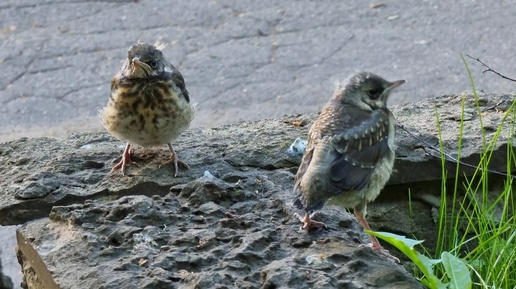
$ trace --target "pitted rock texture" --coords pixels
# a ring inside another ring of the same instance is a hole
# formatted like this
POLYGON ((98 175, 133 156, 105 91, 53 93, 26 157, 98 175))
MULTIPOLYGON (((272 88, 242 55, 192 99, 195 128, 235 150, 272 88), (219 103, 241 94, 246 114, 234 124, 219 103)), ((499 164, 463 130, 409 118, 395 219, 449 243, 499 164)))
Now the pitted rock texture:
MULTIPOLYGON (((171 166, 159 166, 169 158, 167 150, 136 148, 134 159, 141 165, 128 167, 128 176, 108 172, 121 156, 124 144, 103 133, 76 134, 61 140, 46 138, 11 141, 0 146, 0 172, 3 176, 0 202, 0 221, 3 225, 24 223, 18 234, 18 258, 23 265, 26 284, 51 280, 64 288, 214 288, 332 288, 418 288, 403 268, 359 245, 369 241, 353 217, 340 208, 326 207, 316 217, 330 226, 330 230, 318 230, 308 233, 298 230, 300 223, 292 216, 295 211, 291 205, 293 180, 300 158, 287 153, 287 149, 297 137, 305 137, 316 114, 284 117, 280 120, 266 120, 206 129, 192 129, 180 137, 175 146, 180 158, 190 164, 191 170, 181 170, 179 178, 174 178, 171 166)), ((439 147, 435 108, 439 117, 444 151, 456 158, 461 114, 465 115, 461 160, 475 165, 484 149, 480 123, 481 116, 486 140, 499 136, 493 151, 491 169, 504 172, 508 141, 512 136, 509 124, 502 125, 500 133, 495 132, 515 98, 510 95, 481 94, 477 101, 472 95, 463 94, 392 108, 399 123, 419 137, 415 138, 399 129, 397 135, 397 156, 393 176, 377 200, 369 205, 368 218, 373 229, 417 237, 431 243, 435 235, 435 211, 439 203, 442 163, 433 154, 432 146, 439 147)), ((449 160, 444 168, 455 173, 456 164, 449 160)), ((474 170, 463 166, 460 174, 470 175, 474 170)), ((393 254, 400 256, 393 248, 389 248, 393 254)))
POLYGON ((289 174, 265 173, 244 175, 237 183, 228 183, 218 178, 202 177, 189 183, 179 192, 173 192, 163 197, 129 196, 113 201, 88 201, 82 204, 54 207, 48 218, 28 224, 22 231, 23 235, 29 237, 53 272, 63 272, 54 278, 61 288, 97 288, 101 285, 107 288, 423 288, 402 267, 376 254, 370 248, 358 246, 367 240, 352 216, 340 210, 330 210, 321 214, 331 229, 308 232, 299 231, 299 223, 293 219, 288 200, 292 197, 286 188, 275 188, 270 186, 279 178, 289 178, 289 174))
MULTIPOLYGON (((0 172, 4 186, 0 200, 0 225, 19 224, 29 220, 48 215, 51 206, 77 203, 86 199, 109 196, 113 198, 138 193, 165 195, 171 186, 185 183, 203 175, 206 170, 217 176, 234 174, 239 171, 287 169, 294 174, 301 158, 284 152, 297 137, 306 137, 311 123, 317 114, 287 116, 280 120, 264 120, 256 122, 246 122, 213 128, 187 130, 174 144, 179 156, 191 166, 191 170, 181 170, 178 178, 172 178, 173 170, 170 166, 158 167, 170 157, 165 148, 150 149, 136 148, 134 158, 141 166, 130 166, 126 173, 131 177, 126 177, 117 172, 109 173, 110 168, 120 159, 124 144, 105 133, 75 134, 61 140, 47 138, 29 139, 25 138, 0 145, 0 172), (292 125, 299 122, 302 126, 292 125)), ((487 141, 493 139, 507 109, 515 98, 511 95, 480 94, 478 101, 480 105, 477 111, 475 98, 469 94, 443 96, 434 100, 394 107, 393 112, 399 124, 416 136, 415 138, 399 128, 396 137, 396 161, 389 185, 415 184, 440 180, 442 176, 439 154, 432 148, 439 148, 437 121, 435 109, 437 109, 440 122, 445 152, 456 158, 461 112, 461 100, 465 100, 465 115, 461 153, 461 161, 476 165, 483 150, 481 127, 478 111, 482 112, 482 123, 487 141)), ((493 170, 502 171, 506 169, 506 145, 509 131, 507 123, 492 149, 496 151, 491 162, 493 170)), ((447 169, 454 171, 457 164, 451 161, 446 164, 447 169)), ((463 166, 462 170, 467 175, 473 174, 474 169, 463 166)))

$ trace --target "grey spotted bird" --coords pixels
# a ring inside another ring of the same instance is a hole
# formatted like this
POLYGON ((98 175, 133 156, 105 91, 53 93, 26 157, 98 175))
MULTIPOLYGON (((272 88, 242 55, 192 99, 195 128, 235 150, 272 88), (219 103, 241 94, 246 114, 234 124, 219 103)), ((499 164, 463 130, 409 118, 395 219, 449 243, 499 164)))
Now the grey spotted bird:
POLYGON ((130 145, 135 144, 146 147, 150 146, 167 145, 172 153, 171 160, 166 163, 174 163, 176 177, 178 173, 178 165, 188 169, 188 165, 179 159, 171 143, 189 126, 194 116, 194 108, 191 103, 189 94, 186 89, 184 79, 180 72, 169 62, 165 58, 161 50, 162 44, 155 45, 139 42, 130 47, 125 60, 121 69, 113 78, 111 82, 111 95, 106 106, 101 112, 102 121, 105 127, 111 134, 119 139, 127 142, 121 161, 113 167, 112 171, 119 169, 125 174, 127 164, 136 164, 132 161, 130 145))
MULTIPOLYGON (((295 214, 303 224, 303 229, 309 229, 314 226, 325 227, 324 223, 312 220, 313 212, 322 209, 326 204, 352 208, 358 221, 365 229, 371 230, 365 218, 367 204, 376 198, 390 177, 395 157, 395 119, 386 105, 387 99, 393 89, 403 84, 404 80, 391 82, 369 72, 360 72, 347 79, 334 93, 309 131, 308 144, 295 178, 294 191, 298 195, 294 202, 295 206, 306 211, 304 218, 295 214)), ((382 248, 375 236, 370 236, 372 242, 370 246, 375 250, 391 258, 395 258, 382 248)))

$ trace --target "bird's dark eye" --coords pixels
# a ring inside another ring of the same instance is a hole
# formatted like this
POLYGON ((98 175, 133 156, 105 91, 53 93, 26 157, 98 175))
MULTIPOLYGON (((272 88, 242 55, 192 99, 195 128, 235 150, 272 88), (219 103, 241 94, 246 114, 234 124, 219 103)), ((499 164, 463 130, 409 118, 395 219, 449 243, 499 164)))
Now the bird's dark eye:
POLYGON ((152 68, 156 68, 157 66, 157 61, 153 60, 149 62, 149 64, 152 68))
POLYGON ((376 99, 377 98, 381 95, 382 91, 382 89, 378 88, 373 88, 371 89, 367 92, 370 98, 376 99))

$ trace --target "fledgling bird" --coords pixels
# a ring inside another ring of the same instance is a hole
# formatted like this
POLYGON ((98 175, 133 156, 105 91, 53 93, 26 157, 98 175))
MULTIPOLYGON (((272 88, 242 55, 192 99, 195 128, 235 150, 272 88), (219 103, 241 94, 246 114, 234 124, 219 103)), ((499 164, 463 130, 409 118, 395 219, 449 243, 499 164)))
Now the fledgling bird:
POLYGON ((194 116, 194 108, 191 103, 189 94, 186 89, 184 79, 180 72, 169 62, 163 56, 161 43, 155 45, 139 42, 130 47, 121 69, 113 78, 111 82, 111 94, 106 107, 101 110, 101 118, 106 129, 114 136, 119 139, 127 142, 121 161, 113 167, 112 171, 119 169, 125 174, 126 166, 130 163, 135 164, 131 159, 131 144, 147 147, 167 144, 172 153, 171 160, 165 163, 173 163, 176 177, 178 173, 178 165, 189 168, 187 164, 179 160, 171 142, 177 138, 190 124, 194 116))
MULTIPOLYGON (((403 84, 404 80, 390 82, 377 75, 367 72, 360 72, 347 79, 334 93, 309 131, 308 144, 295 178, 294 191, 298 195, 294 202, 295 206, 306 211, 304 218, 295 214, 303 224, 303 230, 314 226, 327 227, 324 223, 312 220, 313 212, 321 209, 326 203, 353 209, 358 222, 366 229, 370 228, 365 218, 367 203, 375 199, 390 177, 395 159, 395 118, 386 106, 387 99, 393 89, 403 84)), ((370 246, 375 250, 391 258, 397 259, 381 246, 375 236, 370 236, 372 242, 370 246)))

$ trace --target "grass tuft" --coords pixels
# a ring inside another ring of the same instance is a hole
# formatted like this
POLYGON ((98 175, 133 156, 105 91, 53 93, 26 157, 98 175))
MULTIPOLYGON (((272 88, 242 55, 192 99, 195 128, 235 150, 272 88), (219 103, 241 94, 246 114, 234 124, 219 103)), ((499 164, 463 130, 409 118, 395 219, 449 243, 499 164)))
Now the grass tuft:
POLYGON ((461 107, 460 130, 457 143, 457 161, 453 176, 449 176, 438 110, 435 111, 441 156, 442 175, 441 190, 441 202, 439 210, 438 235, 434 257, 428 256, 429 249, 423 248, 426 255, 421 254, 414 249, 415 244, 422 246, 421 242, 392 234, 376 232, 368 232, 395 246, 411 259, 419 270, 416 275, 427 288, 480 288, 499 289, 516 288, 516 220, 515 215, 516 203, 514 198, 512 168, 516 167, 516 155, 513 148, 516 117, 516 100, 505 113, 496 131, 488 138, 483 124, 481 107, 473 79, 467 63, 461 54, 471 83, 481 129, 482 148, 478 164, 472 175, 468 176, 463 173, 460 160, 463 140, 464 117, 466 98, 462 99, 461 107), (507 141, 506 152, 507 158, 506 173, 496 174, 489 170, 493 154, 503 136, 507 141))

